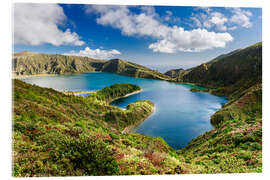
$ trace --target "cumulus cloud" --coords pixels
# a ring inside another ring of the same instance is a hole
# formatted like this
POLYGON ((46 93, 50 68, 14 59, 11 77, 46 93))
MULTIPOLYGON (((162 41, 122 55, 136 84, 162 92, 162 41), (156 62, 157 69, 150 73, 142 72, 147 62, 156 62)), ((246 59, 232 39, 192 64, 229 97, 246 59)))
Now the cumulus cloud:
POLYGON ((196 27, 203 27, 208 29, 213 28, 215 28, 220 31, 234 30, 238 28, 239 27, 250 28, 252 25, 250 18, 253 14, 249 11, 241 8, 225 8, 229 11, 226 14, 226 15, 213 9, 209 8, 194 8, 194 10, 199 10, 204 11, 195 15, 194 12, 190 18, 190 19, 196 27))
POLYGON ((154 52, 159 52, 174 53, 178 51, 189 52, 200 52, 200 51, 219 47, 221 48, 226 46, 226 43, 232 41, 233 37, 228 33, 221 33, 209 32, 205 29, 196 29, 189 31, 187 31, 180 27, 175 26, 168 35, 167 38, 165 38, 149 45, 149 48, 153 49, 154 52))
POLYGON ((26 4, 18 3, 14 5, 14 43, 16 44, 35 45, 39 45, 47 43, 57 46, 62 45, 73 45, 80 46, 84 44, 80 39, 77 33, 73 32, 69 29, 63 30, 59 29, 59 26, 63 25, 66 20, 67 19, 65 15, 62 7, 56 4, 26 4))
POLYGON ((230 21, 243 27, 248 28, 252 27, 252 22, 251 24, 250 18, 252 15, 252 13, 250 11, 241 9, 242 8, 233 8, 233 10, 232 11, 234 15, 231 17, 230 21))
POLYGON ((199 8, 205 12, 205 13, 194 14, 194 12, 190 18, 194 23, 196 26, 197 27, 203 27, 209 29, 213 27, 220 31, 226 31, 227 29, 226 23, 228 22, 227 16, 226 18, 225 15, 221 13, 216 11, 212 11, 212 9, 208 8, 199 8))
MULTIPOLYGON (((210 49, 220 47, 225 47, 227 43, 233 40, 233 37, 228 33, 220 33, 210 32, 205 29, 196 29, 188 31, 183 28, 179 26, 169 26, 159 21, 158 16, 153 7, 143 7, 140 13, 135 13, 131 12, 127 6, 105 6, 95 5, 93 6, 86 6, 85 11, 87 13, 94 13, 98 14, 98 18, 96 20, 97 23, 106 26, 110 26, 117 29, 120 29, 123 35, 130 36, 147 36, 151 37, 157 41, 150 44, 149 47, 151 49, 155 52, 174 53, 180 51, 198 52, 202 50, 210 49)), ((222 20, 216 23, 221 24, 222 20)))
POLYGON ((115 55, 119 55, 122 54, 118 51, 114 49, 112 50, 93 49, 92 49, 88 47, 87 46, 84 50, 80 50, 79 52, 72 51, 68 53, 64 54, 66 55, 75 56, 81 56, 93 58, 98 59, 109 59, 115 56, 115 55))
POLYGON ((216 25, 217 28, 222 31, 226 31, 227 30, 227 26, 226 28, 225 24, 228 20, 222 13, 216 12, 215 12, 211 13, 211 15, 210 22, 215 25, 216 25))

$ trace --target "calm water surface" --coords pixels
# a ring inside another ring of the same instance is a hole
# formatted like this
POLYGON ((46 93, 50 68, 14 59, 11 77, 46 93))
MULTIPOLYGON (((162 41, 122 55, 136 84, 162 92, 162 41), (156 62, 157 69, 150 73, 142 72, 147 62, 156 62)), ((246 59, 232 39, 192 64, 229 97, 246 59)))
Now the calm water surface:
POLYGON ((110 85, 117 83, 129 83, 138 85, 143 88, 143 91, 139 93, 113 102, 114 105, 124 108, 129 104, 138 100, 143 100, 147 99, 152 101, 155 105, 155 112, 141 124, 133 130, 135 132, 155 137, 160 135, 170 145, 176 149, 184 148, 192 139, 211 129, 210 116, 216 112, 226 101, 226 97, 218 97, 207 93, 197 92, 191 92, 190 89, 194 86, 163 81, 129 77, 110 73, 84 73, 86 74, 69 75, 49 76, 33 77, 23 78, 22 80, 28 83, 39 85, 39 86, 53 88, 57 90, 75 91, 92 90, 98 90, 110 85))

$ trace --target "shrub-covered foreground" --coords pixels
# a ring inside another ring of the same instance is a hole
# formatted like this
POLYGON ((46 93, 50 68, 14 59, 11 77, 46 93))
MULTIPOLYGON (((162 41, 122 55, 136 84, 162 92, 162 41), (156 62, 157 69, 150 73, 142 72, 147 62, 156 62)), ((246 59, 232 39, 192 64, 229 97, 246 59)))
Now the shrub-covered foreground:
POLYGON ((115 98, 140 89, 138 86, 123 84, 115 85, 110 88, 105 88, 96 94, 91 95, 86 98, 70 95, 65 95, 52 89, 38 87, 34 85, 30 85, 18 80, 14 80, 13 106, 13 175, 18 177, 37 176, 73 176, 106 175, 147 174, 180 173, 180 162, 176 154, 176 151, 171 148, 160 138, 154 138, 137 134, 129 133, 121 133, 123 129, 145 118, 151 114, 153 110, 153 104, 149 101, 138 101, 128 106, 126 111, 108 104, 111 97, 115 98))
POLYGON ((226 105, 212 117, 211 122, 215 125, 214 129, 192 140, 188 146, 180 150, 174 150, 161 138, 154 138, 134 133, 127 133, 126 129, 148 117, 153 112, 153 105, 149 100, 138 101, 127 106, 126 110, 110 105, 111 100, 139 90, 138 86, 127 84, 117 84, 84 98, 79 96, 68 95, 49 89, 27 84, 19 80, 14 80, 13 106, 13 175, 17 177, 38 176, 74 176, 109 175, 156 174, 210 173, 249 172, 262 172, 262 123, 261 119, 262 97, 261 84, 257 84, 239 94, 235 94, 226 105))
POLYGON ((212 131, 207 132, 191 141, 188 146, 178 151, 178 152, 184 163, 183 167, 187 173, 223 173, 256 172, 262 172, 262 89, 261 84, 257 84, 242 92, 236 99, 233 95, 229 102, 220 110, 211 117, 211 122, 215 127, 212 131))

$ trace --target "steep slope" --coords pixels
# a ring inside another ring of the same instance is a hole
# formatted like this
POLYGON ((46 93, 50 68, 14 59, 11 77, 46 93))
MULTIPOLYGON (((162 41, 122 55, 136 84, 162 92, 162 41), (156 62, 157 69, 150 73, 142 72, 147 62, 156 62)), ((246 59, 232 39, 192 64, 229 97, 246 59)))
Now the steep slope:
POLYGON ((14 90, 13 97, 13 175, 17 177, 38 176, 78 176, 101 175, 155 174, 174 173, 180 173, 180 162, 176 154, 176 151, 171 148, 160 138, 154 138, 138 134, 128 133, 121 133, 124 128, 137 122, 145 118, 151 114, 153 110, 153 104, 147 100, 135 102, 127 106, 127 110, 123 110, 117 107, 109 105, 110 100, 141 89, 137 86, 128 84, 118 84, 105 88, 98 92, 85 98, 79 96, 67 95, 48 88, 43 88, 33 85, 27 84, 19 80, 13 80, 13 86, 14 90))
MULTIPOLYGON (((128 106, 127 110, 122 110, 108 104, 112 99, 130 92, 137 91, 140 87, 125 85, 117 85, 105 88, 98 93, 84 98, 73 96, 68 96, 53 90, 30 85, 17 80, 14 81, 14 114, 13 118, 14 152, 14 176, 21 176, 98 175, 121 174, 153 174, 176 173, 229 173, 262 172, 262 43, 258 43, 247 48, 235 51, 226 55, 222 55, 209 62, 188 70, 180 76, 173 79, 179 82, 188 82, 210 87, 208 91, 215 94, 228 96, 229 101, 211 117, 211 122, 215 128, 192 140, 187 147, 177 151, 173 150, 160 138, 154 138, 132 133, 121 133, 129 126, 135 124, 149 115, 154 105, 148 101, 139 101, 128 106)), ((113 72, 125 75, 135 76, 138 71, 146 73, 151 72, 150 76, 145 76, 151 78, 155 75, 152 71, 139 65, 125 61, 117 59, 103 62, 94 66, 95 71, 113 72)), ((180 75, 180 70, 174 70, 170 73, 173 77, 174 71, 180 75)))
POLYGON ((190 82, 206 86, 214 87, 216 89, 210 89, 209 92, 220 95, 224 95, 228 96, 229 101, 224 105, 222 109, 216 112, 211 118, 211 122, 216 128, 192 140, 187 147, 179 150, 179 154, 185 162, 183 165, 187 173, 228 173, 251 172, 262 172, 262 43, 258 43, 247 48, 235 51, 226 55, 221 56, 208 63, 199 66, 194 68, 187 74, 182 77, 182 82, 190 82))
POLYGON ((179 69, 173 69, 166 72, 165 75, 167 75, 173 78, 180 78, 189 71, 187 70, 185 70, 181 68, 179 69))
POLYGON ((211 92, 220 95, 224 95, 228 96, 241 89, 241 91, 246 89, 262 81, 262 44, 261 42, 246 48, 235 51, 226 55, 221 56, 210 62, 193 68, 187 73, 181 77, 180 82, 184 82, 193 83, 204 86, 216 88, 211 92))
POLYGON ((12 61, 13 69, 13 74, 18 76, 21 75, 28 75, 51 74, 59 74, 72 73, 91 72, 96 71, 96 69, 103 65, 105 61, 101 60, 97 60, 85 57, 69 56, 59 55, 55 54, 55 55, 35 53, 25 51, 20 53, 14 53, 12 61))
POLYGON ((108 72, 115 73, 128 76, 146 78, 155 79, 170 80, 170 77, 158 72, 137 64, 123 60, 117 59, 108 60, 108 61, 103 60, 99 60, 86 57, 71 56, 52 54, 43 54, 24 51, 20 53, 15 53, 12 60, 13 68, 12 68, 14 76, 28 75, 55 74, 79 73, 90 72, 108 72))
POLYGON ((187 173, 237 173, 258 172, 262 172, 262 88, 261 84, 256 84, 251 87, 240 94, 239 93, 240 98, 230 100, 225 106, 211 117, 211 122, 215 127, 214 129, 192 140, 188 146, 178 151, 179 156, 182 157, 183 163, 183 171, 187 173))
POLYGON ((158 72, 137 64, 123 60, 118 59, 114 59, 105 63, 100 70, 100 71, 105 72, 110 72, 128 76, 153 79, 170 80, 170 77, 161 73, 158 72))

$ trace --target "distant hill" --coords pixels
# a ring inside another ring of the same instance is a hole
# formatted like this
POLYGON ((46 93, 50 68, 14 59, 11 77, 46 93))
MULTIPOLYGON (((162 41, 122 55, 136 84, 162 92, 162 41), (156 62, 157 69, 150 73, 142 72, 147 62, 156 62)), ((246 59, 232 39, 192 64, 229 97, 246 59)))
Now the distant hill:
POLYGON ((224 55, 222 55, 208 62, 187 70, 184 74, 179 73, 176 78, 168 73, 165 73, 173 78, 178 82, 185 82, 192 83, 213 88, 215 88, 214 93, 220 95, 229 95, 236 91, 240 88, 243 90, 248 88, 254 85, 254 84, 261 83, 262 79, 262 42, 260 42, 244 49, 240 49, 224 55))
POLYGON ((102 72, 110 72, 128 76, 144 78, 155 79, 169 80, 172 79, 168 76, 161 73, 157 71, 152 70, 146 67, 142 66, 138 64, 123 60, 117 59, 113 59, 108 61, 102 66, 102 68, 98 70, 102 72))
POLYGON ((18 53, 14 53, 12 60, 13 64, 13 74, 16 78, 16 76, 28 75, 55 74, 81 73, 88 72, 110 72, 128 76, 145 78, 158 79, 168 80, 171 78, 168 76, 163 74, 140 65, 127 61, 118 59, 106 60, 99 60, 86 57, 72 56, 63 55, 55 54, 44 54, 32 52, 25 51, 18 53))
POLYGON ((14 54, 12 59, 13 65, 13 74, 17 76, 23 75, 27 75, 50 74, 59 74, 72 73, 89 72, 93 72, 105 62, 104 60, 97 60, 85 57, 72 56, 68 56, 55 54, 54 55, 50 54, 43 54, 25 51, 24 52, 16 53, 14 54))
POLYGON ((173 78, 177 78, 182 77, 185 73, 189 72, 181 68, 179 69, 173 69, 166 72, 165 75, 167 75, 173 78))

